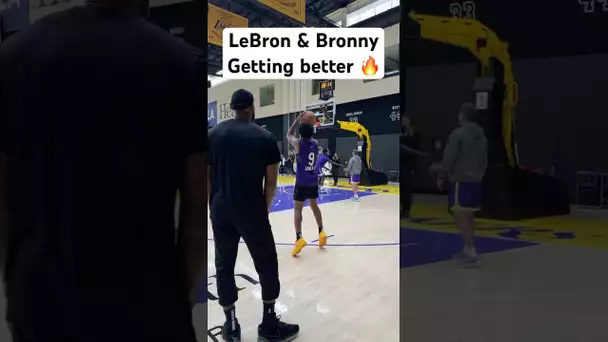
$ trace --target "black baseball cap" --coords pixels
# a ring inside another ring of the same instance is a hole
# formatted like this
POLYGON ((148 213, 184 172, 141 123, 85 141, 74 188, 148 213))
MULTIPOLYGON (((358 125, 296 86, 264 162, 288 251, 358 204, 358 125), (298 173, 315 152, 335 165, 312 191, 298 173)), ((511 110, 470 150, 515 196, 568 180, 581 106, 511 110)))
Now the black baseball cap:
POLYGON ((231 100, 231 108, 236 110, 243 109, 253 106, 254 100, 253 94, 248 91, 243 89, 239 89, 233 93, 231 100))

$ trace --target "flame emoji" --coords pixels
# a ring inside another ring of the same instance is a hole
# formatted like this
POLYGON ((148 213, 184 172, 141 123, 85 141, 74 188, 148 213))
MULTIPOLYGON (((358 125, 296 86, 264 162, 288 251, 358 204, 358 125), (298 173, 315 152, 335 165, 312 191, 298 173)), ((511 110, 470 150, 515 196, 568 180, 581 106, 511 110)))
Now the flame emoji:
POLYGON ((362 69, 363 73, 367 76, 372 76, 376 74, 378 70, 378 66, 375 61, 375 59, 370 56, 368 60, 363 64, 362 69))

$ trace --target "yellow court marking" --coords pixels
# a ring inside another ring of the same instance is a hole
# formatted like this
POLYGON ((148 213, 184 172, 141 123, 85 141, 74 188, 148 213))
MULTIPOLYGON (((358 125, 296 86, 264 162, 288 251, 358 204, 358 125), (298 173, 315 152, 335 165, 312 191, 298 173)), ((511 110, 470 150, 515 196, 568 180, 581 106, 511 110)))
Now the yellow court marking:
MULTIPOLYGON (((597 219, 581 219, 569 215, 513 221, 505 221, 482 219, 477 220, 476 234, 480 236, 516 238, 525 241, 541 243, 556 243, 574 246, 592 247, 608 249, 608 222, 597 219)), ((447 203, 445 207, 434 205, 415 205, 412 211, 412 219, 402 221, 401 225, 407 227, 429 229, 440 231, 457 232, 453 219, 447 212, 447 203)))
MULTIPOLYGON (((366 191, 375 193, 384 194, 399 194, 399 185, 380 185, 371 187, 365 186, 359 186, 359 191, 364 192, 366 191)), ((327 177, 325 182, 325 186, 331 188, 335 188, 339 189, 350 190, 351 187, 347 179, 339 178, 338 186, 334 187, 333 184, 333 178, 327 177)), ((281 183, 285 183, 292 184, 296 181, 294 176, 280 176, 278 180, 281 183)))

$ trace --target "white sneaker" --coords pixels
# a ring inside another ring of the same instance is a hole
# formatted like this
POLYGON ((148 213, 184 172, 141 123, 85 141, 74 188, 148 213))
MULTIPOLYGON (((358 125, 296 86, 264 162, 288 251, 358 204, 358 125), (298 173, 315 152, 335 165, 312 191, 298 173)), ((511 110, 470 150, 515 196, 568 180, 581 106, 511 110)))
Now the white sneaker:
POLYGON ((481 265, 481 259, 479 255, 480 254, 472 255, 469 254, 464 251, 461 251, 461 252, 455 255, 454 254, 454 259, 459 267, 467 268, 468 267, 476 267, 481 265))

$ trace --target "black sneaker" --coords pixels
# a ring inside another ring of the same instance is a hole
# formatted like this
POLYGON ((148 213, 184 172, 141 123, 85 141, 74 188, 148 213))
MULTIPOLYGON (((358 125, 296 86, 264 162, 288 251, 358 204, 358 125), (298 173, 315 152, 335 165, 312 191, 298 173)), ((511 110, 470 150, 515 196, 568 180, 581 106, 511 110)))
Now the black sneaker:
POLYGON ((233 331, 230 321, 226 321, 223 325, 222 330, 222 337, 225 342, 241 342, 241 330, 240 325, 237 321, 236 326, 236 327, 233 331))
POLYGON ((258 342, 288 342, 294 340, 297 336, 299 332, 299 325, 295 324, 291 324, 285 323, 280 321, 280 315, 275 318, 271 318, 268 322, 264 322, 258 326, 258 342))

